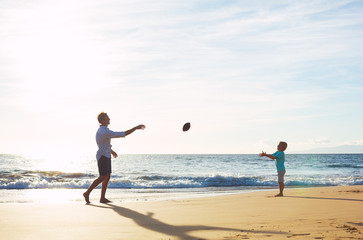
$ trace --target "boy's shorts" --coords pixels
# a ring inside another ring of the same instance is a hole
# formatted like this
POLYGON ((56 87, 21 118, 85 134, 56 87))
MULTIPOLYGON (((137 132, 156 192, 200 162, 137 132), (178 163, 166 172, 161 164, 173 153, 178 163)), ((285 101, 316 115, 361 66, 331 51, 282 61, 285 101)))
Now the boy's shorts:
POLYGON ((98 166, 99 174, 100 176, 104 176, 110 174, 111 172, 111 158, 108 158, 104 156, 100 156, 102 157, 98 160, 98 166))
POLYGON ((285 169, 281 171, 278 171, 278 182, 280 183, 284 183, 284 176, 286 172, 286 169, 285 169))

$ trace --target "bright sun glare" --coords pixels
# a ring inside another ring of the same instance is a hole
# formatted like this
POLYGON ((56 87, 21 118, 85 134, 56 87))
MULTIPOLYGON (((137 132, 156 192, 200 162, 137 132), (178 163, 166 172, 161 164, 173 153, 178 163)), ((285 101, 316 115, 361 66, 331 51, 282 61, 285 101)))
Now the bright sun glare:
POLYGON ((92 55, 95 53, 94 48, 89 46, 85 40, 80 18, 68 10, 69 6, 61 5, 61 3, 55 2, 57 6, 51 5, 40 7, 35 11, 30 11, 30 13, 24 13, 22 25, 24 34, 19 36, 13 43, 14 49, 14 56, 17 63, 17 69, 22 69, 16 73, 20 74, 23 81, 19 87, 23 89, 24 103, 29 111, 35 111, 52 107, 53 103, 58 103, 70 97, 78 97, 83 89, 87 88, 87 92, 96 88, 96 82, 97 74, 94 73, 97 64, 95 59, 100 59, 92 55))

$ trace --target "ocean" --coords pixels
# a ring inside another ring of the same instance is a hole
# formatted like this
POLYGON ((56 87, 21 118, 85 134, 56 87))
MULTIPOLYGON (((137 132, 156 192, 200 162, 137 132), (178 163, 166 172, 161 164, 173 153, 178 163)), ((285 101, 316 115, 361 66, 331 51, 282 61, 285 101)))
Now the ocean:
MULTIPOLYGON (((261 158, 256 154, 221 154, 151 155, 121 155, 117 159, 112 159, 112 174, 107 193, 107 197, 115 201, 150 201, 164 199, 172 199, 194 197, 200 197, 223 194, 231 194, 243 192, 269 190, 278 186, 275 166, 273 161, 266 158, 261 158)), ((73 159, 51 159, 45 160, 10 154, 0 154, 0 203, 9 202, 33 202, 84 201, 82 195, 86 188, 98 177, 96 157, 81 157, 73 159)), ((286 187, 308 187, 354 185, 363 185, 363 154, 287 154, 285 164, 286 168, 285 183, 286 187)), ((91 201, 99 198, 100 192, 99 188, 93 191, 91 195, 91 201)))

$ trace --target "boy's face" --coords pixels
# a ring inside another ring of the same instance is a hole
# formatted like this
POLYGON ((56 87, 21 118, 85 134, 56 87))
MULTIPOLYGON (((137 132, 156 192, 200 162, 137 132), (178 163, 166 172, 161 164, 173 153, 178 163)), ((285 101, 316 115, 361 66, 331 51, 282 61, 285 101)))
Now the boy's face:
POLYGON ((279 151, 283 151, 283 146, 280 142, 277 147, 278 152, 279 151))
POLYGON ((280 142, 277 147, 278 151, 285 151, 286 149, 286 144, 282 142, 280 142))

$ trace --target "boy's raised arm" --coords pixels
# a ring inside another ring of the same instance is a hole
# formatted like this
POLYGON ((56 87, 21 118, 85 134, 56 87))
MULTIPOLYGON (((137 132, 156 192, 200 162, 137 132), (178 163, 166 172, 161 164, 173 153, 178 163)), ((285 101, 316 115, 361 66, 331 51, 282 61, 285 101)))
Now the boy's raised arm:
POLYGON ((260 157, 264 157, 264 156, 274 160, 275 159, 277 159, 277 157, 276 157, 271 154, 266 154, 266 152, 261 151, 263 152, 259 154, 260 157))

